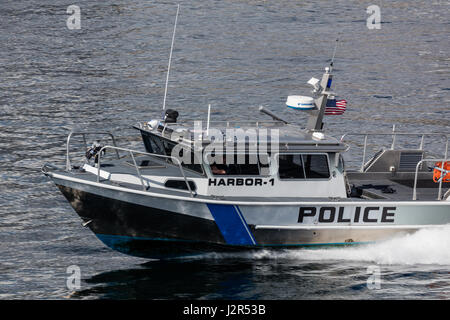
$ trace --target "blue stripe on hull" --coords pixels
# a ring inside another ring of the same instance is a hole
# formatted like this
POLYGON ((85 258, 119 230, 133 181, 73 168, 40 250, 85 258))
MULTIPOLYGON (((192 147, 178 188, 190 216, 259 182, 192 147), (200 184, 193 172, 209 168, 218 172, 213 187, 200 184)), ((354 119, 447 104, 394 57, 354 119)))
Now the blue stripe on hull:
POLYGON ((213 204, 207 204, 208 207, 213 217, 227 244, 234 245, 256 245, 256 242, 243 216, 238 207, 233 205, 213 204))

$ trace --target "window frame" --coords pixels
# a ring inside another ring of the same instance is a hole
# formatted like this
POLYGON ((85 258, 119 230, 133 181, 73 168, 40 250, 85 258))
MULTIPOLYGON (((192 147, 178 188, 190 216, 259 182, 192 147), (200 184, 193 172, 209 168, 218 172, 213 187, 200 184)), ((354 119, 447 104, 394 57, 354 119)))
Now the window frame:
POLYGON ((284 152, 282 153, 276 153, 274 159, 276 160, 277 172, 277 178, 281 181, 330 181, 332 178, 332 172, 330 162, 329 153, 321 152, 284 152), (280 175, 279 168, 280 170, 279 163, 279 156, 282 155, 301 155, 303 173, 304 173, 305 178, 281 178, 280 175), (306 172, 304 164, 303 155, 322 155, 326 156, 327 163, 329 176, 328 178, 307 178, 306 172))
MULTIPOLYGON (((261 155, 267 156, 267 157, 269 161, 267 168, 269 168, 269 173, 267 174, 261 174, 261 162, 259 161, 260 157, 260 153, 256 152, 249 153, 241 152, 238 153, 234 152, 233 155, 251 155, 256 154, 258 158, 258 163, 257 161, 258 169, 258 174, 237 175, 233 174, 234 175, 220 174, 215 174, 213 173, 211 168, 211 164, 208 163, 204 160, 212 153, 210 152, 203 154, 204 164, 205 168, 209 168, 207 169, 210 175, 214 177, 227 177, 231 178, 252 177, 268 177, 272 176, 271 165, 272 165, 271 156, 267 153, 261 153, 261 155)), ((227 155, 227 153, 222 153, 222 155, 227 155)))
MULTIPOLYGON (((170 156, 172 155, 167 155, 166 148, 166 143, 168 144, 172 144, 177 145, 177 143, 176 142, 166 138, 147 131, 145 131, 146 135, 147 135, 153 139, 160 139, 164 153, 159 153, 153 152, 153 154, 160 155, 170 156)), ((194 173, 198 174, 202 176, 206 176, 205 168, 203 163, 197 164, 201 167, 201 172, 190 168, 186 166, 187 165, 182 162, 181 161, 181 165, 183 169, 183 170, 187 170, 194 173)), ((174 163, 171 158, 168 158, 165 162, 169 164, 170 165, 177 166, 178 168, 178 164, 174 163), (166 161, 169 160, 171 161, 166 161)), ((194 149, 189 146, 185 146, 188 147, 195 157, 195 154, 193 150, 194 149)), ((145 141, 144 144, 145 146, 145 141)))

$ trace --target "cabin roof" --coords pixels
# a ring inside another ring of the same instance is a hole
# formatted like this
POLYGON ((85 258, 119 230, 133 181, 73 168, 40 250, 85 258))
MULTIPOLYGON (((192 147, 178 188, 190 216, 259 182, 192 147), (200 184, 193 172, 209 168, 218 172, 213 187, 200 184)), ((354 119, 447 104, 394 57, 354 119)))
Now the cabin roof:
MULTIPOLYGON (((231 134, 238 131, 247 136, 247 146, 253 142, 259 143, 267 140, 269 146, 275 140, 278 134, 279 149, 284 151, 289 150, 315 149, 321 151, 337 152, 347 149, 346 145, 335 138, 323 133, 314 133, 293 125, 277 121, 216 121, 210 123, 209 134, 217 136, 218 134, 222 135, 222 142, 231 134), (257 140, 251 140, 248 138, 251 134, 257 140)), ((141 123, 134 127, 139 130, 167 139, 180 144, 180 137, 184 137, 182 141, 187 144, 200 141, 204 145, 210 144, 211 140, 206 138, 206 127, 195 127, 193 119, 191 122, 161 124, 156 128, 152 128, 146 123, 141 123)))

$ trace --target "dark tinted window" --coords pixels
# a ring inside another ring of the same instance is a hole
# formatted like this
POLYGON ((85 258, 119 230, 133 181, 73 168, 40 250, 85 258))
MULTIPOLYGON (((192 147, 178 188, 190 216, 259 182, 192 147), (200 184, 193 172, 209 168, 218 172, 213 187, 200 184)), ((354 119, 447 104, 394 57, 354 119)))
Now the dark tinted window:
MULTIPOLYGON (((144 142, 147 152, 162 155, 172 156, 172 151, 176 144, 176 143, 170 141, 159 137, 148 134, 143 134, 144 142)), ((200 166, 199 161, 194 162, 194 152, 189 150, 191 155, 191 159, 190 163, 186 163, 182 162, 182 166, 189 169, 203 174, 203 170, 201 164, 200 166)), ((184 149, 180 149, 179 158, 181 162, 182 160, 184 149)), ((176 165, 178 164, 175 160, 175 164, 171 159, 166 159, 166 161, 173 163, 176 165)), ((179 155, 173 155, 177 157, 179 155)))
POLYGON ((172 155, 172 150, 175 146, 176 144, 167 140, 163 139, 162 140, 162 141, 164 148, 165 155, 170 156, 172 155))
POLYGON ((180 160, 183 167, 185 167, 189 169, 200 173, 203 174, 203 169, 201 165, 200 164, 200 160, 196 158, 194 151, 189 149, 182 148, 179 154, 179 159, 177 155, 173 155, 176 157, 180 160), (184 152, 188 152, 190 155, 190 159, 189 163, 185 163, 185 161, 183 161, 183 156, 184 152))
POLYGON ((176 144, 175 143, 159 137, 150 134, 144 133, 143 136, 144 142, 147 152, 152 153, 163 155, 167 155, 170 156, 172 151, 172 150, 176 144))
POLYGON ((165 155, 165 149, 163 144, 160 138, 154 136, 149 134, 144 134, 143 132, 143 138, 144 142, 147 152, 152 153, 163 155, 165 155))
MULTIPOLYGON (((214 175, 242 175, 246 176, 253 175, 260 175, 260 164, 258 159, 258 155, 254 154, 251 155, 247 154, 238 156, 235 153, 233 162, 231 164, 227 163, 226 156, 224 156, 222 163, 215 163, 211 164, 211 170, 214 175)), ((264 175, 268 173, 265 171, 261 173, 264 175)), ((264 163, 266 163, 268 159, 264 159, 264 163)), ((264 164, 263 166, 268 166, 264 164)))
POLYGON ((305 167, 306 178, 310 179, 319 178, 329 178, 330 176, 327 157, 324 155, 303 155, 304 169, 305 167))
POLYGON ((304 172, 302 159, 300 154, 292 155, 283 155, 279 154, 279 175, 280 179, 302 179, 306 177, 304 172))
POLYGON ((280 179, 312 179, 329 178, 330 176, 327 157, 326 155, 304 154, 305 155, 296 154, 294 155, 279 155, 279 173, 280 179))

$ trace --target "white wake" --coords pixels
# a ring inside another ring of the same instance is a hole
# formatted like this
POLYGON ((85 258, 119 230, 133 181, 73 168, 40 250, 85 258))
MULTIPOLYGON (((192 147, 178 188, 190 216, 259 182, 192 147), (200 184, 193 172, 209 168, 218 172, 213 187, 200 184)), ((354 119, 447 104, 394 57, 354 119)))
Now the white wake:
POLYGON ((419 230, 417 232, 388 240, 371 244, 342 247, 334 247, 315 249, 268 250, 264 250, 244 253, 216 254, 206 255, 210 258, 233 258, 260 259, 293 259, 301 261, 356 261, 387 265, 401 264, 402 265, 430 264, 437 265, 450 265, 450 225, 446 225, 439 227, 432 227, 419 230))

